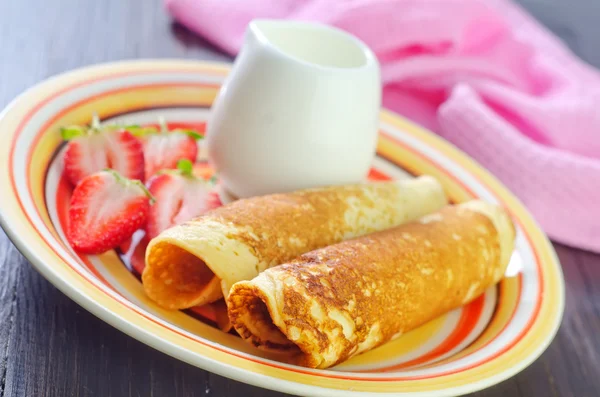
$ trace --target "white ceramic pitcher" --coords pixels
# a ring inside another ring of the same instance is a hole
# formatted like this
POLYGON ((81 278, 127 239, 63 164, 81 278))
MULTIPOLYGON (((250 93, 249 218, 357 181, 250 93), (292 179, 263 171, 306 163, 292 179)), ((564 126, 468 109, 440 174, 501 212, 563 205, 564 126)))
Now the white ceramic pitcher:
POLYGON ((379 65, 371 50, 354 36, 337 29, 314 23, 267 20, 255 20, 248 26, 244 45, 216 101, 208 124, 207 143, 210 158, 226 189, 239 198, 320 186, 362 182, 368 172, 375 151, 381 95, 379 65))

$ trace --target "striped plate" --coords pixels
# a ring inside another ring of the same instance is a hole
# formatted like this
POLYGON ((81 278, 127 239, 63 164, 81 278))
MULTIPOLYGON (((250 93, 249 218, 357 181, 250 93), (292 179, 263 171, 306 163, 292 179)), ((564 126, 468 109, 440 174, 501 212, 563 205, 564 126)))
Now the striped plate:
POLYGON ((85 308, 127 334, 170 355, 215 373, 255 385, 295 394, 327 396, 346 396, 387 393, 405 396, 451 396, 478 390, 512 376, 538 357, 551 341, 560 323, 564 304, 564 286, 559 263, 547 238, 517 199, 493 177, 463 153, 430 133, 389 112, 382 112, 377 158, 370 176, 375 179, 404 178, 422 174, 431 174, 441 181, 453 201, 458 202, 477 197, 502 204, 511 212, 518 226, 516 249, 504 280, 469 305, 440 317, 392 342, 329 370, 312 370, 275 362, 231 334, 223 333, 214 327, 214 314, 210 307, 188 312, 170 312, 157 307, 145 297, 139 279, 115 251, 96 256, 81 256, 72 251, 64 237, 65 211, 71 190, 62 178, 60 126, 87 123, 93 111, 104 120, 124 120, 137 123, 155 122, 159 114, 168 120, 203 128, 212 102, 228 70, 228 65, 175 61, 142 61, 110 64, 86 68, 55 77, 25 92, 1 114, 0 127, 3 140, 0 151, 1 224, 14 243, 46 278, 85 308))

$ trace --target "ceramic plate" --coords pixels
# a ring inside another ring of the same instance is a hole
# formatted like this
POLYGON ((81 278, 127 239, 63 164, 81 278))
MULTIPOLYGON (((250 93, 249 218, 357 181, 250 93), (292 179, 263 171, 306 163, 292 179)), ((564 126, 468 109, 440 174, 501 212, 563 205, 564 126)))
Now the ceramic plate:
MULTIPOLYGON (((559 263, 547 238, 520 202, 492 176, 463 153, 434 135, 390 112, 382 112, 377 156, 370 177, 376 179, 405 178, 422 174, 431 174, 441 180, 453 203, 477 197, 503 205, 514 217, 518 229, 516 247, 504 281, 467 306, 444 315, 388 344, 328 370, 307 369, 273 361, 234 335, 219 331, 214 325, 214 315, 210 307, 186 312, 171 312, 159 308, 145 297, 139 278, 128 259, 135 258, 135 250, 112 251, 98 256, 78 256, 66 243, 64 230, 66 207, 72 190, 62 177, 60 126, 89 123, 92 112, 97 112, 103 120, 116 120, 143 124, 155 122, 160 114, 169 121, 203 130, 213 100, 228 71, 228 65, 177 61, 138 61, 89 67, 55 77, 29 90, 13 102, 3 113, 0 120, 0 190, 2 194, 1 225, 17 247, 48 280, 89 311, 129 335, 174 357, 218 374, 255 385, 294 394, 344 397, 369 394, 390 393, 402 396, 451 396, 479 390, 514 375, 538 357, 551 341, 560 323, 564 304, 564 286, 559 263)), ((199 167, 207 167, 200 158, 199 167)))

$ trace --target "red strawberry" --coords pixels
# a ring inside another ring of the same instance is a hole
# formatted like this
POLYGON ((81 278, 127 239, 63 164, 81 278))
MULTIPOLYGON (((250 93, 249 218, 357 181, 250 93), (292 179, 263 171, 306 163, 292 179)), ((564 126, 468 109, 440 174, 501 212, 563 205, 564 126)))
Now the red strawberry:
POLYGON ((93 254, 101 253, 116 247, 131 237, 136 230, 145 226, 150 206, 151 195, 140 181, 133 181, 123 177, 117 171, 107 170, 90 175, 81 180, 74 190, 70 203, 68 215, 69 220, 67 233, 67 237, 74 249, 82 253, 93 254))
POLYGON ((87 128, 76 126, 62 129, 63 138, 69 141, 64 156, 65 173, 70 182, 74 185, 87 176, 107 168, 115 169, 127 178, 144 180, 144 158, 143 147, 139 140, 125 129, 118 129, 114 126, 100 126, 97 116, 94 116, 91 127, 87 128))
POLYGON ((203 137, 194 131, 177 129, 169 132, 163 120, 161 120, 161 126, 160 131, 153 131, 150 129, 146 129, 141 137, 143 137, 145 161, 145 175, 147 180, 157 172, 164 169, 175 169, 179 160, 186 159, 195 162, 198 151, 196 140, 203 137))
POLYGON ((179 170, 167 171, 157 174, 148 181, 148 189, 157 201, 150 210, 147 225, 147 233, 149 238, 154 238, 162 231, 170 227, 189 220, 221 205, 218 197, 212 189, 212 185, 201 179, 192 176, 192 164, 187 160, 181 160, 178 165, 179 170))

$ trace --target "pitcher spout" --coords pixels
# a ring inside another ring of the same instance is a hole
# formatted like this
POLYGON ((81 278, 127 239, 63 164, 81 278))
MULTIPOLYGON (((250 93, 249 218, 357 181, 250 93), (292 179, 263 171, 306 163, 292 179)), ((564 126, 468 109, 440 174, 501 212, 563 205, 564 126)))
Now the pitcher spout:
POLYGON ((319 69, 333 69, 337 71, 344 69, 359 69, 371 67, 378 62, 368 46, 355 37, 339 29, 321 24, 308 22, 260 19, 251 21, 248 31, 248 39, 268 48, 276 54, 289 60, 319 69))

